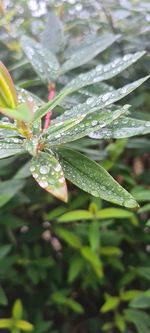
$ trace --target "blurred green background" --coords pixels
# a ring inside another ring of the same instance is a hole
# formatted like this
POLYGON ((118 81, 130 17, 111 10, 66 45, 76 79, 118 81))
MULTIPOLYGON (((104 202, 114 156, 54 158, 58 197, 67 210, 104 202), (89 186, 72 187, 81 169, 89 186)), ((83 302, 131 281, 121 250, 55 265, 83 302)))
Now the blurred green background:
MULTIPOLYGON (((150 319, 148 311, 150 307, 150 291, 149 287, 150 275, 149 243, 150 211, 150 142, 148 136, 116 140, 96 140, 85 138, 74 142, 71 146, 102 164, 119 183, 132 193, 140 205, 139 211, 131 211, 97 199, 69 184, 69 204, 63 204, 42 190, 29 175, 25 156, 7 158, 0 161, 0 320, 0 330, 4 333, 10 331, 16 333, 31 330, 30 322, 34 327, 33 333, 99 333, 103 332, 114 333, 120 332, 129 333, 150 333, 150 319), (9 321, 5 318, 14 318, 23 322, 9 330, 9 321), (19 186, 14 184, 14 179, 20 179, 19 186)), ((85 66, 85 70, 99 63, 106 63, 116 56, 143 50, 147 50, 147 55, 136 64, 109 82, 105 87, 97 84, 87 90, 89 95, 98 94, 99 90, 108 89, 112 86, 117 88, 128 82, 129 78, 133 81, 149 73, 150 62, 149 57, 150 45, 149 41, 150 27, 150 1, 127 0, 89 1, 50 1, 46 0, 10 1, 0 1, 0 58, 8 68, 17 86, 27 89, 47 101, 48 90, 34 71, 23 53, 20 43, 20 37, 25 33, 42 42, 61 59, 66 58, 78 48, 92 41, 105 32, 121 33, 121 39, 85 66)), ((150 85, 148 81, 126 98, 126 103, 132 104, 132 115, 136 118, 150 120, 150 85)), ((65 75, 58 83, 58 89, 68 82, 75 74, 80 73, 80 67, 65 75)), ((83 100, 83 94, 75 94, 65 100, 68 106, 83 100)))

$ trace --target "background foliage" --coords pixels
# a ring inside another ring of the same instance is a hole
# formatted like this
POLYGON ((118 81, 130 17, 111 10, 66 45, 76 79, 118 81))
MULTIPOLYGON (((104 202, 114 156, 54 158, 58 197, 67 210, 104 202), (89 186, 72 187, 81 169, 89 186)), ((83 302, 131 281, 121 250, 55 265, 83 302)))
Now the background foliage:
MULTIPOLYGON (((150 183, 149 158, 150 144, 147 136, 134 138, 114 140, 79 139, 71 146, 102 164, 122 186, 134 195, 140 206, 138 211, 130 211, 102 201, 87 194, 69 184, 69 204, 62 204, 39 188, 29 176, 24 157, 10 157, 0 161, 0 229, 0 315, 2 331, 7 333, 8 321, 4 323, 5 318, 17 318, 12 332, 29 331, 32 323, 35 333, 94 333, 103 332, 148 333, 150 326, 148 311, 150 304, 149 282, 150 278, 149 257, 149 239, 150 183)), ((86 70, 99 63, 106 63, 116 56, 145 49, 148 53, 136 64, 115 78, 110 80, 108 86, 96 84, 85 91, 89 96, 97 95, 99 91, 119 87, 126 84, 131 76, 133 81, 148 74, 149 62, 149 36, 150 6, 148 1, 142 2, 135 1, 79 2, 72 1, 66 2, 50 2, 22 1, 21 6, 16 0, 7 5, 2 1, 0 5, 1 59, 9 69, 14 80, 18 86, 29 90, 46 101, 48 93, 47 86, 43 84, 39 76, 34 72, 22 51, 20 38, 25 33, 49 45, 52 52, 59 54, 59 59, 66 58, 82 45, 88 44, 104 32, 110 32, 121 34, 121 39, 85 66, 86 70), (53 22, 49 30, 49 22, 53 22), (52 8, 58 16, 52 13, 52 8)), ((125 103, 133 105, 132 114, 135 118, 149 120, 150 99, 149 94, 149 81, 125 99, 125 103)), ((59 81, 60 88, 81 71, 77 67, 59 81)), ((85 99, 83 93, 66 98, 64 103, 72 105, 85 99)))

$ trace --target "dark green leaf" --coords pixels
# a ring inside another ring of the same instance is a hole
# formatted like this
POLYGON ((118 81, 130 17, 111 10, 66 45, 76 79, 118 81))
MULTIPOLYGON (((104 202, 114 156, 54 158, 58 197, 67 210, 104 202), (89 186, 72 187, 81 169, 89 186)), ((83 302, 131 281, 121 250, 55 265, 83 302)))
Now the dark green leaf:
POLYGON ((61 161, 64 171, 65 176, 74 184, 81 188, 83 190, 87 192, 92 194, 93 196, 100 197, 108 201, 111 201, 117 204, 126 206, 130 208, 137 207, 137 204, 134 198, 113 179, 102 167, 95 162, 92 161, 83 155, 77 152, 67 149, 60 148, 58 151, 61 157, 61 161))

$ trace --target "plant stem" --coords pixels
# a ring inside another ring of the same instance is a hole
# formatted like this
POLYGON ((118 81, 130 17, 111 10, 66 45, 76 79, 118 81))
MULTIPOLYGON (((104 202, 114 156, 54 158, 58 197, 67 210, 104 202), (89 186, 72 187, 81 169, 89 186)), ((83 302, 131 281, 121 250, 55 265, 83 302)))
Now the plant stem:
MULTIPOLYGON (((45 130, 49 127, 51 119, 52 113, 52 112, 53 111, 49 110, 45 117, 44 126, 43 130, 45 130)), ((53 84, 49 84, 48 88, 49 90, 48 101, 51 101, 55 96, 55 85, 53 84)))

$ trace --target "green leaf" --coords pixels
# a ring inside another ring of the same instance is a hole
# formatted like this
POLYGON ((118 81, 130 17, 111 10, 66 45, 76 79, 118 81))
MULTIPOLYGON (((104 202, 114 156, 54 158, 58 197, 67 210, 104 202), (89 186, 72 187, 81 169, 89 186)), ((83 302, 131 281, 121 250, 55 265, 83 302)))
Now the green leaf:
POLYGON ((23 145, 23 141, 20 138, 16 137, 12 137, 14 138, 0 139, 0 159, 4 158, 21 153, 25 152, 24 151, 23 145))
POLYGON ((149 297, 145 295, 144 294, 143 292, 142 294, 138 296, 133 299, 132 300, 129 305, 130 307, 139 309, 143 309, 150 308, 150 295, 149 297))
POLYGON ((78 187, 96 197, 100 197, 104 199, 126 207, 132 208, 137 207, 137 204, 133 197, 124 189, 108 174, 106 170, 101 167, 100 165, 93 161, 92 161, 83 155, 75 151, 70 150, 72 149, 59 148, 60 159, 64 170, 65 177, 78 187))
POLYGON ((118 331, 125 332, 126 325, 124 317, 118 313, 116 313, 115 318, 115 323, 116 327, 120 330, 118 331))
POLYGON ((139 290, 129 290, 121 292, 120 297, 122 301, 129 301, 136 297, 137 296, 141 293, 139 290))
POLYGON ((21 300, 17 299, 14 304, 13 307, 12 311, 12 315, 13 319, 18 320, 22 318, 23 314, 23 308, 21 300))
POLYGON ((53 100, 51 100, 47 103, 45 103, 45 105, 41 107, 36 111, 34 115, 34 119, 32 120, 36 121, 43 117, 49 110, 53 110, 58 104, 59 106, 60 101, 66 97, 69 93, 69 91, 65 90, 67 91, 63 91, 58 94, 53 100))
POLYGON ((134 310, 128 309, 124 311, 124 315, 127 322, 128 321, 134 325, 138 333, 149 333, 150 325, 150 319, 149 315, 141 311, 137 310, 134 310))
POLYGON ((74 248, 75 248, 79 249, 81 246, 81 241, 79 237, 72 232, 61 228, 58 228, 55 230, 57 235, 65 241, 66 243, 74 248))
MULTIPOLYGON (((82 116, 78 116, 78 113, 76 116, 79 120, 75 122, 77 123, 71 126, 73 127, 63 131, 58 134, 54 135, 48 135, 47 140, 49 140, 49 144, 52 145, 50 144, 56 145, 74 141, 87 135, 90 133, 91 129, 95 130, 103 127, 110 123, 115 119, 119 117, 123 113, 127 112, 130 106, 128 105, 127 105, 119 107, 115 106, 110 109, 106 108, 102 110, 100 110, 87 115, 82 112, 82 116)), ((53 123, 52 125, 52 129, 54 127, 53 123)), ((55 127, 58 124, 56 123, 55 127)), ((91 111, 92 112, 92 108, 91 111)))
POLYGON ((55 141, 55 142, 59 141, 59 139, 62 135, 63 134, 68 133, 68 132, 71 128, 75 126, 79 123, 81 122, 84 117, 85 116, 77 116, 76 119, 69 119, 63 122, 61 121, 62 122, 53 121, 51 122, 51 126, 45 131, 44 132, 44 136, 46 136, 47 140, 49 140, 51 142, 55 141))
POLYGON ((119 297, 108 296, 107 300, 105 302, 101 308, 100 311, 103 313, 107 313, 107 312, 115 310, 118 306, 120 302, 120 301, 119 297))
POLYGON ((96 213, 96 217, 102 219, 108 219, 112 218, 119 219, 128 219, 135 225, 139 224, 135 214, 133 212, 126 210, 124 210, 119 208, 115 208, 111 207, 113 208, 107 208, 100 210, 96 213))
POLYGON ((60 292, 55 292, 52 296, 52 301, 56 303, 57 304, 63 305, 70 308, 71 309, 75 312, 79 313, 83 313, 84 312, 84 308, 79 303, 72 299, 65 296, 60 292))
POLYGON ((32 118, 32 114, 30 109, 28 105, 25 103, 21 103, 23 104, 19 104, 15 109, 5 108, 0 107, 0 112, 9 117, 17 120, 21 120, 23 121, 30 122, 32 118))
POLYGON ((88 237, 90 245, 90 247, 93 252, 97 252, 99 250, 100 244, 100 225, 98 221, 97 220, 93 220, 89 225, 88 233, 88 237))
POLYGON ((14 131, 17 131, 17 126, 16 128, 15 124, 5 121, 1 120, 0 123, 0 129, 6 129, 14 131))
POLYGON ((11 328, 13 324, 13 320, 11 319, 0 319, 0 329, 3 328, 1 329, 6 328, 8 329, 11 328))
POLYGON ((7 257, 7 255, 11 250, 12 246, 8 244, 9 245, 6 245, 0 246, 0 260, 4 258, 6 255, 7 257))
POLYGON ((82 250, 80 250, 83 257, 86 261, 90 263, 90 264, 99 278, 103 277, 103 270, 102 263, 99 257, 96 253, 92 251, 90 247, 86 246, 85 246, 80 249, 82 250))
POLYGON ((42 81, 47 82, 52 82, 56 80, 58 76, 59 70, 59 64, 57 58, 48 50, 31 38, 24 35, 21 39, 22 46, 25 53, 33 67, 37 74, 41 79, 42 81))
MULTIPOLYGON (((126 96, 137 88, 150 77, 148 76, 133 82, 123 87, 116 90, 115 89, 110 92, 107 93, 99 96, 100 97, 94 97, 88 98, 86 102, 78 105, 74 107, 70 110, 68 110, 61 116, 57 117, 57 121, 63 121, 67 119, 74 119, 76 114, 76 116, 85 115, 85 113, 91 113, 99 110, 104 108, 109 105, 121 99, 126 96)), ((63 88, 65 89, 51 101, 47 103, 42 107, 37 110, 34 116, 34 121, 35 121, 41 118, 47 113, 49 109, 53 110, 65 97, 71 93, 71 90, 63 88)))
POLYGON ((31 161, 31 165, 30 170, 34 178, 41 187, 56 197, 65 202, 67 202, 68 199, 67 188, 62 168, 60 164, 54 156, 44 152, 39 152, 37 156, 33 157, 31 161))
POLYGON ((112 78, 120 73, 130 66, 143 56, 143 55, 147 52, 143 51, 142 52, 138 52, 134 54, 127 54, 122 57, 118 58, 116 58, 111 62, 105 65, 100 64, 94 69, 85 73, 86 74, 81 74, 73 79, 65 88, 66 89, 67 88, 71 90, 71 92, 77 91, 78 90, 88 85, 106 80, 112 78))
POLYGON ((25 184, 23 180, 15 180, 11 179, 13 180, 1 181, 0 184, 0 207, 4 206, 7 202, 13 198, 17 192, 18 192, 23 188, 24 184, 25 184))
POLYGON ((93 214, 91 212, 84 210, 73 210, 75 211, 68 212, 64 214, 57 219, 58 222, 71 222, 83 220, 89 220, 93 219, 93 214))
POLYGON ((70 58, 62 65, 61 69, 61 73, 64 73, 68 71, 81 66, 85 64, 91 60, 106 49, 111 45, 117 40, 120 38, 120 35, 116 35, 106 34, 101 38, 97 39, 97 42, 91 43, 86 45, 82 48, 81 48, 72 54, 70 58))
POLYGON ((71 283, 77 278, 81 271, 83 267, 83 259, 79 257, 75 257, 77 258, 72 258, 71 262, 70 263, 68 275, 68 282, 71 283))
POLYGON ((143 135, 149 133, 150 133, 150 122, 136 119, 132 118, 124 117, 123 116, 119 117, 119 119, 114 121, 109 125, 100 130, 101 131, 91 132, 89 135, 89 137, 97 139, 107 138, 105 139, 111 138, 115 138, 119 139, 120 138, 124 138, 131 137, 137 135, 143 135))
POLYGON ((0 285, 0 305, 3 305, 4 306, 8 304, 8 300, 6 295, 4 291, 0 285))
POLYGON ((150 201, 150 190, 148 189, 143 188, 145 187, 140 188, 137 188, 135 187, 132 192, 135 197, 139 202, 150 201))
POLYGON ((137 274, 142 277, 149 281, 150 281, 150 267, 138 267, 136 270, 137 274))
POLYGON ((17 320, 16 324, 17 328, 22 330, 26 332, 30 332, 33 331, 34 327, 32 324, 26 321, 22 320, 17 320))
MULTIPOLYGON (((87 99, 85 103, 79 104, 75 106, 70 110, 65 111, 63 115, 59 117, 59 121, 69 119, 72 117, 75 117, 75 114, 79 116, 79 115, 83 115, 86 113, 92 113, 101 109, 103 109, 107 106, 112 104, 117 101, 118 101, 123 98, 129 94, 137 88, 150 77, 150 76, 146 76, 146 77, 140 79, 124 86, 123 87, 116 90, 115 89, 105 94, 101 95, 97 97, 91 97, 87 99)), ((70 94, 69 90, 64 91, 64 96, 70 94)), ((63 93, 62 91, 62 95, 63 97, 63 93)))
POLYGON ((58 53, 61 49, 64 43, 64 36, 63 27, 62 23, 59 18, 53 11, 49 11, 47 16, 47 20, 44 31, 43 32, 41 36, 41 41, 44 47, 46 48, 53 53, 58 53))
POLYGON ((103 246, 102 248, 101 246, 100 252, 102 255, 109 256, 120 256, 122 254, 122 250, 121 252, 120 248, 113 246, 103 246))

